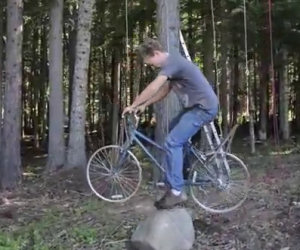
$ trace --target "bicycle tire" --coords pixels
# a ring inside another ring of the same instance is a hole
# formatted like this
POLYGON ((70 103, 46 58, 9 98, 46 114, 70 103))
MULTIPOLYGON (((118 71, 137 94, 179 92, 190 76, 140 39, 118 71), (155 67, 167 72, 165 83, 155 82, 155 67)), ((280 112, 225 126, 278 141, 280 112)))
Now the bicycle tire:
POLYGON ((94 152, 89 159, 86 170, 86 175, 88 183, 92 191, 101 199, 110 202, 124 202, 130 199, 137 191, 141 183, 142 177, 142 170, 139 162, 135 156, 131 151, 123 149, 120 145, 108 145, 101 148, 94 152))
POLYGON ((192 166, 189 178, 190 180, 190 190, 193 200, 202 208, 211 213, 225 213, 236 209, 241 206, 246 199, 248 194, 250 182, 250 175, 248 170, 243 161, 233 154, 224 152, 225 153, 216 153, 214 158, 219 159, 222 157, 226 157, 227 165, 221 162, 221 166, 218 166, 218 163, 205 163, 206 169, 201 161, 196 160, 192 166), (229 195, 238 197, 235 201, 228 201, 227 197, 231 196, 229 195))

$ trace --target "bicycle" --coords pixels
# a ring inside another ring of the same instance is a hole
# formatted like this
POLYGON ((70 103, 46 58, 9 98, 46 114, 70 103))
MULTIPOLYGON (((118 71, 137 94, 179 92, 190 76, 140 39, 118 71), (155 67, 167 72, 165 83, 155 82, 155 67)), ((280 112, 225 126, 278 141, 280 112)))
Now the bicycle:
MULTIPOLYGON (((236 156, 223 150, 226 139, 221 143, 219 143, 218 147, 208 153, 204 153, 198 149, 189 141, 185 147, 188 159, 193 162, 190 169, 188 178, 185 182, 185 186, 189 187, 192 198, 199 206, 208 211, 214 213, 223 213, 231 211, 239 207, 246 199, 249 190, 250 176, 247 168, 243 161, 236 156)), ((137 191, 141 183, 142 177, 142 170, 139 161, 130 149, 135 142, 150 159, 162 172, 165 172, 164 166, 157 161, 153 155, 146 147, 142 141, 147 142, 164 153, 164 148, 142 133, 137 130, 138 120, 136 116, 132 115, 126 115, 123 121, 126 138, 124 145, 111 145, 105 146, 95 151, 90 158, 88 162, 86 171, 88 183, 93 192, 100 198, 106 201, 113 202, 124 202, 130 199, 137 191)))

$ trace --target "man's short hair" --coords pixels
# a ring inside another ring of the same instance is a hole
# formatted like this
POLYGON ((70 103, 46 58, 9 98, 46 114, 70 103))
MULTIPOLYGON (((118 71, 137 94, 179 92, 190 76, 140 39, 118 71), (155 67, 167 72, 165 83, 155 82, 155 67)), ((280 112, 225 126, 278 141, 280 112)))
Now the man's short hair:
POLYGON ((148 38, 139 46, 138 50, 139 54, 142 58, 144 58, 148 56, 154 56, 154 51, 157 51, 164 52, 164 50, 162 46, 158 41, 154 39, 148 38))

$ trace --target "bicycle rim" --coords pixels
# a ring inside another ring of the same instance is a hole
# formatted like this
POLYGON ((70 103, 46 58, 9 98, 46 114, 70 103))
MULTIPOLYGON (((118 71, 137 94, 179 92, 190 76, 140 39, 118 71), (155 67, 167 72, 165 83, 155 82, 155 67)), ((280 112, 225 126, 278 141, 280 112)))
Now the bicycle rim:
POLYGON ((237 157, 229 153, 217 153, 214 160, 210 162, 210 164, 205 167, 198 161, 195 162, 192 168, 190 175, 191 184, 190 188, 192 197, 199 206, 208 211, 214 213, 226 213, 238 208, 246 200, 249 188, 250 180, 250 176, 247 168, 243 162, 237 157), (227 162, 227 165, 223 162, 227 162))
POLYGON ((121 147, 117 145, 110 145, 98 149, 90 158, 88 162, 86 171, 88 184, 93 192, 100 198, 109 202, 124 202, 131 198, 137 191, 141 183, 142 177, 142 171, 139 162, 132 152, 128 150, 125 150, 121 147))

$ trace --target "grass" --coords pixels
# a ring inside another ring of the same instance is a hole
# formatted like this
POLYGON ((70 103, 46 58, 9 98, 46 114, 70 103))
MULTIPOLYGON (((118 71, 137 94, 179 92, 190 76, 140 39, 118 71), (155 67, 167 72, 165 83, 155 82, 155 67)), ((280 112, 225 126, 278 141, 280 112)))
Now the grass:
POLYGON ((4 232, 0 232, 0 250, 22 250, 33 249, 31 250, 73 249, 77 249, 76 246, 84 246, 88 249, 99 241, 100 229, 105 231, 105 227, 94 224, 94 220, 100 221, 103 219, 104 213, 100 213, 104 208, 99 200, 91 199, 74 208, 72 207, 58 208, 55 206, 49 207, 45 213, 40 217, 28 223, 20 224, 13 228, 9 228, 4 232), (99 218, 93 217, 99 213, 99 218), (88 215, 93 220, 87 220, 88 215))

